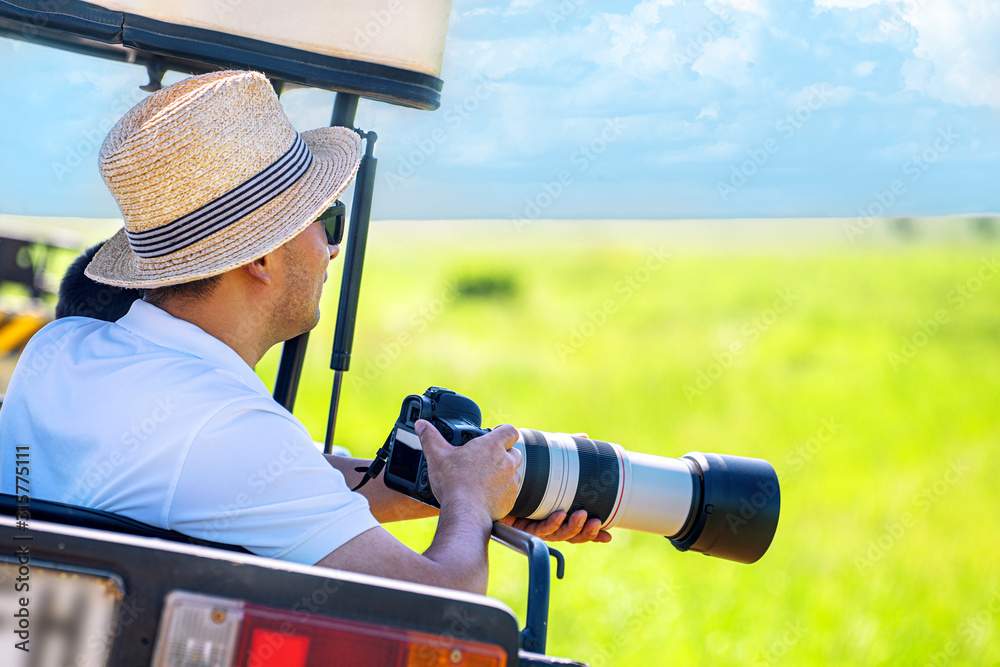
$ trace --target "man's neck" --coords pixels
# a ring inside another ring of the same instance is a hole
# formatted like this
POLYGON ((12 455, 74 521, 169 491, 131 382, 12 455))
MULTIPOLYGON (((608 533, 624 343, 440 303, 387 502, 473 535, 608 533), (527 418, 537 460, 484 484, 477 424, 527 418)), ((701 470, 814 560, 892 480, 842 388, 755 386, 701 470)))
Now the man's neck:
POLYGON ((262 321, 252 308, 246 307, 237 300, 227 299, 225 294, 220 294, 223 290, 216 290, 207 298, 175 298, 156 305, 171 315, 195 325, 232 348, 252 369, 274 343, 263 340, 262 321))

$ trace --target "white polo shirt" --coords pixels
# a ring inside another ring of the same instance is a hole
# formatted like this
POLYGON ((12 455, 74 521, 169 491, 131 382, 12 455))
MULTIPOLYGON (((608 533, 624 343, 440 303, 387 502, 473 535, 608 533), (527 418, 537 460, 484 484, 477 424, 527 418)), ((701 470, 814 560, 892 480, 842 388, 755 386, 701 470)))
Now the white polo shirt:
POLYGON ((141 522, 209 540, 243 546, 256 554, 310 565, 359 534, 379 525, 363 496, 349 490, 341 473, 327 462, 300 421, 273 400, 263 382, 232 348, 195 326, 139 299, 119 322, 110 323, 82 317, 61 318, 42 329, 28 343, 13 374, 0 415, 0 491, 15 494, 16 451, 28 452, 30 497, 90 507, 125 515, 141 522))

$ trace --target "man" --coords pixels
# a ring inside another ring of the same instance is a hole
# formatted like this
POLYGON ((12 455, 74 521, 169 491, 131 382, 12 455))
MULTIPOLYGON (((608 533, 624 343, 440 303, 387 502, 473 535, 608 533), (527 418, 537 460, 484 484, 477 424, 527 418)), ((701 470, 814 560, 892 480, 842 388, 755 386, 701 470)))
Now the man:
MULTIPOLYGON (((96 282, 146 291, 116 323, 73 317, 54 321, 31 340, 16 368, 0 418, 1 490, 14 492, 14 447, 29 447, 33 497, 102 509, 209 540, 241 545, 260 555, 479 592, 486 591, 487 545, 492 522, 509 513, 517 493, 517 430, 506 424, 460 448, 450 447, 428 422, 417 426, 441 510, 433 544, 421 555, 407 548, 381 527, 380 522, 427 516, 434 511, 376 483, 355 494, 348 489, 359 479, 354 460, 320 455, 302 424, 274 401, 252 369, 270 347, 315 327, 328 264, 340 251, 328 236, 322 214, 352 180, 360 160, 360 138, 347 128, 322 128, 298 134, 290 125, 266 77, 251 72, 218 72, 188 79, 155 93, 128 112, 110 132, 99 155, 102 175, 120 207, 126 225, 99 250, 85 271, 96 282)), ((581 511, 567 521, 561 512, 541 522, 518 521, 518 526, 555 539, 607 541, 610 537, 581 511)))

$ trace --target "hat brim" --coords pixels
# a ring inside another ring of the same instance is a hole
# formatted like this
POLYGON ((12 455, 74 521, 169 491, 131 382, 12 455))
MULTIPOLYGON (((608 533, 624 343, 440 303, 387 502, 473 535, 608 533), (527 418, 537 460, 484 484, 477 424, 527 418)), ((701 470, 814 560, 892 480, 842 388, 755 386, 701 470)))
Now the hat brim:
POLYGON ((95 281, 116 286, 145 289, 179 284, 217 275, 251 262, 277 249, 306 228, 346 189, 357 172, 361 157, 361 140, 356 132, 344 127, 327 127, 304 132, 300 135, 313 154, 312 164, 302 177, 290 188, 274 199, 229 226, 189 247, 171 255, 150 259, 141 258, 132 251, 124 227, 105 243, 87 267, 85 274, 95 281))

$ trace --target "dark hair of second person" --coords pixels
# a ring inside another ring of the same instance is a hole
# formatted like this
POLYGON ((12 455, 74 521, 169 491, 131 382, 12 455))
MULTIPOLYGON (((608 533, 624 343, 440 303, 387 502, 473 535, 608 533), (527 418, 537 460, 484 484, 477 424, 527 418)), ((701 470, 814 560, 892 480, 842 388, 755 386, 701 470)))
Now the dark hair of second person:
POLYGON ((85 275, 85 269, 104 242, 101 242, 90 247, 74 260, 66 272, 60 284, 55 314, 56 319, 72 316, 84 316, 106 321, 116 321, 127 313, 135 300, 142 297, 144 290, 119 287, 98 283, 85 275))

